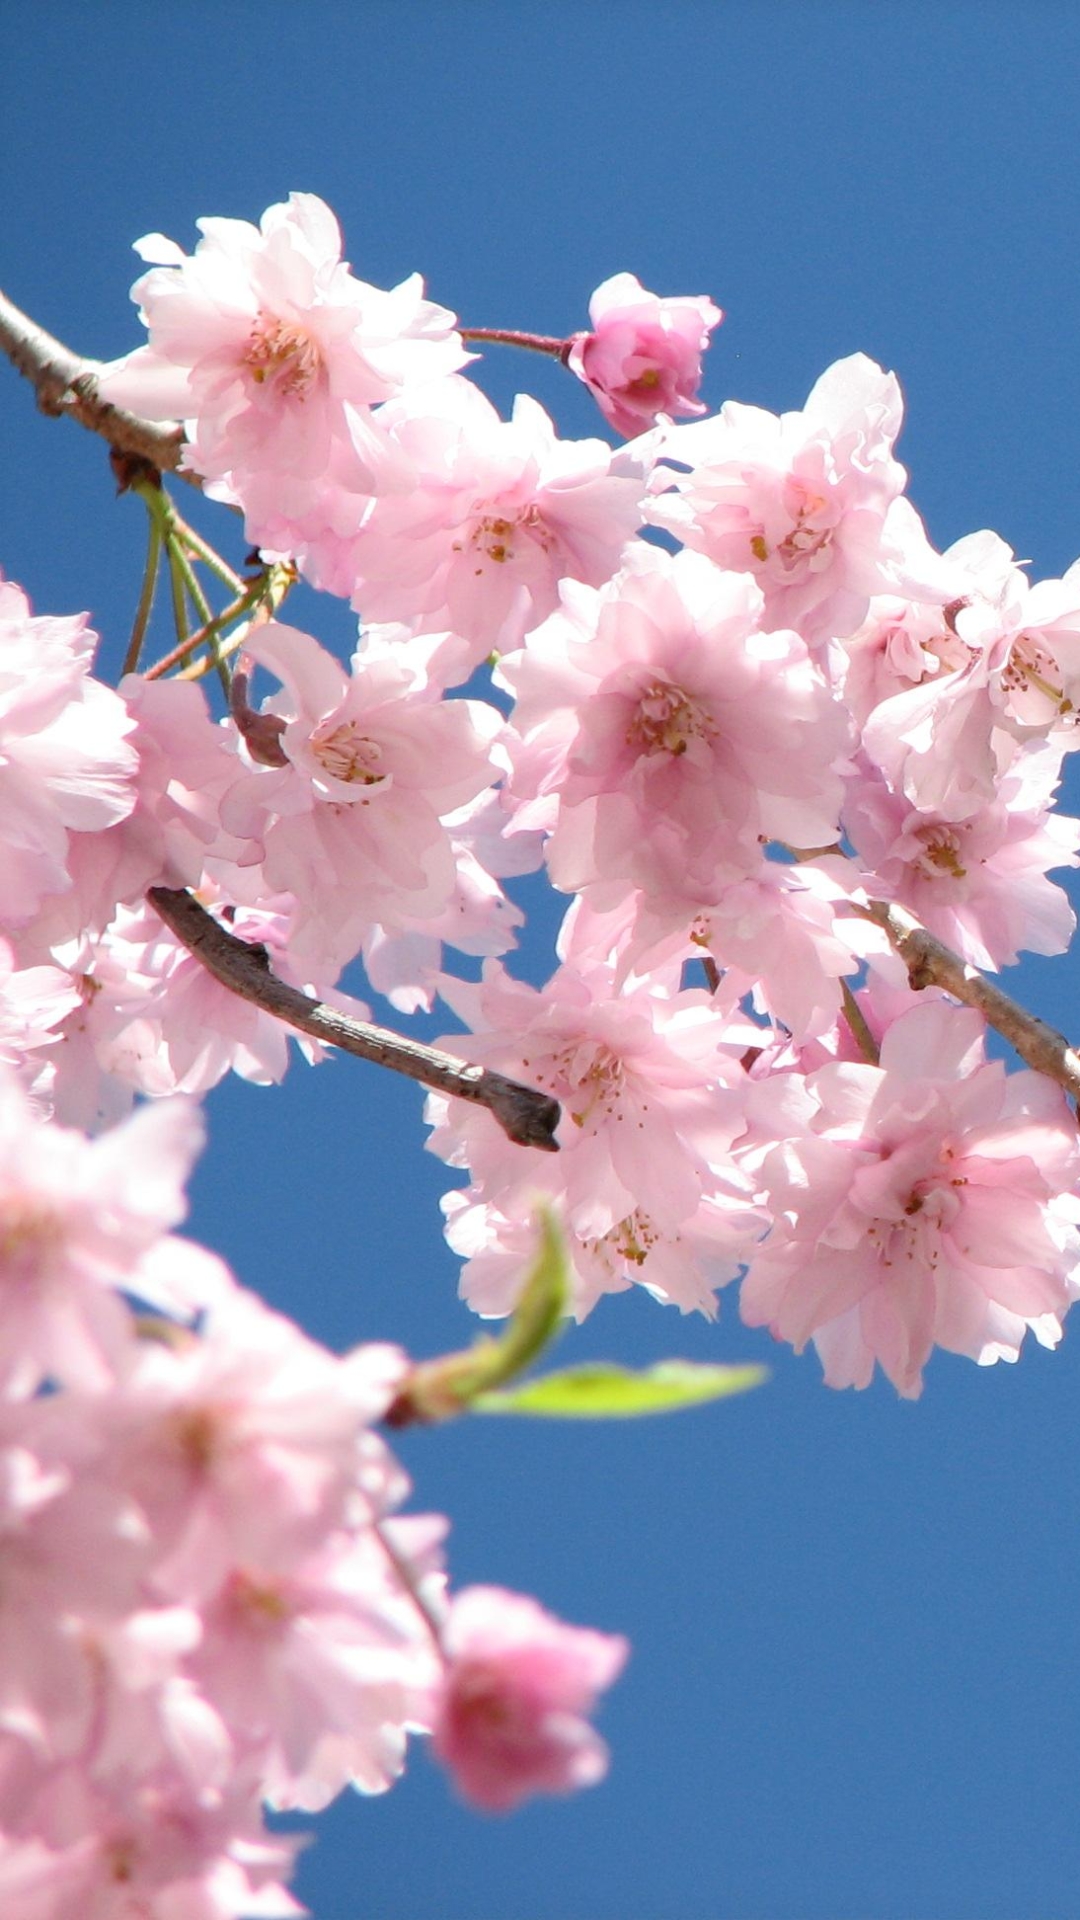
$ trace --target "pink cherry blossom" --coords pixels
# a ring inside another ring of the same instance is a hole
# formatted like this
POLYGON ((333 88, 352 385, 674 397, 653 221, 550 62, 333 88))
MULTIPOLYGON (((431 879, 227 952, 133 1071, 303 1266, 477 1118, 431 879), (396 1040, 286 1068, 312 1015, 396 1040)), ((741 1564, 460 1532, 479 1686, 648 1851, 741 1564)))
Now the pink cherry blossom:
POLYGON ((529 1598, 497 1588, 471 1587, 459 1593, 453 1603, 443 1637, 450 1661, 432 1747, 466 1798, 488 1811, 505 1813, 536 1793, 562 1794, 596 1783, 607 1772, 607 1747, 583 1717, 593 1710, 596 1696, 616 1679, 630 1651, 625 1638, 564 1625, 529 1598))
POLYGON ((847 745, 847 720, 798 634, 760 631, 761 594, 749 576, 722 573, 696 553, 670 556, 642 544, 610 587, 587 603, 579 594, 499 670, 518 702, 510 719, 522 746, 513 748, 512 800, 524 802, 522 824, 553 826, 547 857, 553 883, 565 890, 590 889, 601 907, 628 888, 637 887, 651 904, 679 902, 692 910, 714 895, 721 878, 735 882, 760 865, 762 840, 777 839, 802 847, 829 844, 837 838, 841 782, 835 766, 847 745))
POLYGON ((121 684, 121 696, 131 720, 130 744, 138 757, 131 812, 105 832, 82 832, 71 835, 67 855, 68 888, 44 900, 33 920, 20 930, 21 949, 51 953, 100 933, 115 921, 117 908, 138 911, 151 885, 200 887, 204 878, 204 862, 213 859, 217 872, 230 871, 240 859, 250 864, 262 850, 227 834, 220 821, 221 806, 230 789, 247 774, 235 725, 212 722, 203 690, 193 683, 126 675, 121 684))
MULTIPOLYGON (((1003 778, 996 798, 977 812, 958 820, 912 809, 905 798, 891 793, 880 779, 852 781, 845 804, 845 830, 865 869, 864 886, 871 895, 903 903, 929 929, 977 966, 995 968, 1015 962, 1021 949, 1052 955, 1067 950, 1076 922, 1065 892, 1048 879, 1047 869, 1080 864, 1080 821, 1046 810, 1058 764, 1051 748, 1050 783, 1042 782, 1041 805, 1025 805, 1033 781, 1022 782, 1018 766, 1003 778)), ((1031 774, 1033 756, 1027 755, 1024 769, 1031 774)))
POLYGON ((701 355, 709 343, 709 336, 724 315, 706 296, 658 296, 645 290, 634 275, 621 272, 598 286, 589 303, 592 332, 575 335, 565 363, 589 388, 604 415, 617 431, 630 438, 651 426, 657 415, 694 415, 706 412, 697 397, 701 376, 701 355))
POLYGON ((115 1290, 121 1288, 167 1311, 191 1312, 203 1307, 224 1283, 224 1268, 199 1248, 166 1236, 186 1211, 182 1186, 203 1134, 196 1112, 182 1102, 145 1109, 112 1132, 93 1141, 38 1119, 18 1085, 6 1077, 0 1084, 0 1377, 7 1393, 33 1392, 47 1379, 101 1386, 111 1377, 129 1339, 128 1315, 115 1290))
POLYGON ((405 1356, 398 1350, 373 1344, 342 1359, 305 1337, 292 1322, 263 1305, 258 1298, 234 1286, 223 1290, 204 1316, 199 1336, 129 1347, 111 1400, 109 1445, 113 1476, 129 1490, 148 1520, 157 1549, 152 1588, 162 1604, 202 1605, 237 1565, 277 1567, 321 1547, 330 1534, 397 1505, 409 1488, 404 1476, 370 1426, 384 1412, 405 1370, 405 1356))
MULTIPOLYGON (((407 1731, 430 1725, 443 1670, 439 1649, 413 1595, 401 1583, 381 1537, 370 1530, 353 1537, 342 1530, 304 1558, 277 1565, 256 1562, 234 1568, 203 1609, 203 1638, 188 1667, 223 1715, 234 1736, 257 1744, 262 1752, 263 1797, 274 1806, 318 1810, 350 1784, 367 1793, 384 1792, 403 1769, 407 1731)), ((444 1523, 427 1524, 429 1579, 444 1523)), ((410 1571, 420 1577, 415 1546, 410 1571)), ((414 1519, 410 1538, 419 1545, 414 1519)))
MULTIPOLYGON (((138 914, 119 909, 104 941, 111 961, 120 963, 120 978, 132 991, 118 998, 96 993, 83 1018, 101 1071, 147 1095, 204 1094, 230 1070, 256 1085, 280 1083, 287 1069, 293 1040, 311 1062, 325 1059, 325 1049, 293 1032, 271 1014, 221 985, 148 905, 138 914)), ((266 948, 279 977, 367 1020, 370 1011, 361 1003, 334 992, 331 972, 316 982, 296 969, 288 946, 296 911, 291 896, 266 895, 260 907, 233 904, 211 881, 196 889, 198 901, 240 939, 266 948)))
POLYGON ((525 922, 524 912, 504 892, 499 880, 532 872, 543 862, 539 836, 522 833, 507 835, 499 795, 491 790, 442 820, 450 835, 455 864, 455 883, 452 897, 440 915, 419 918, 411 930, 404 915, 396 932, 377 925, 364 942, 362 953, 367 978, 398 1010, 409 1013, 432 1007, 442 973, 444 945, 472 955, 501 955, 516 944, 517 931, 525 922))
POLYGON ((987 530, 960 538, 941 555, 942 577, 933 600, 886 594, 873 596, 865 621, 845 643, 844 697, 860 726, 884 700, 924 682, 944 677, 969 663, 972 651, 957 631, 958 616, 972 602, 981 601, 999 610, 1016 602, 1027 586, 1010 547, 996 535, 987 530))
POLYGON ((653 473, 647 517, 728 570, 753 573, 765 593, 767 625, 795 628, 812 647, 853 633, 865 616, 871 595, 938 584, 943 570, 910 506, 901 498, 907 476, 891 452, 903 418, 899 383, 862 355, 854 355, 828 369, 813 388, 803 412, 776 416, 729 400, 714 418, 666 433, 664 455, 690 469, 686 474, 661 463, 653 473))
POLYGON ((528 396, 518 396, 510 422, 503 422, 485 396, 468 380, 456 377, 386 405, 378 417, 396 463, 390 486, 379 485, 354 538, 319 537, 299 544, 300 563, 316 585, 348 596, 367 621, 408 621, 420 633, 450 630, 466 644, 458 678, 465 678, 490 652, 513 647, 557 605, 559 581, 566 576, 598 585, 609 576, 639 525, 649 457, 641 445, 615 452, 602 440, 560 441, 544 410, 528 396))
POLYGON ((775 1223, 742 1284, 742 1317, 801 1348, 812 1337, 822 1354, 828 1384, 866 1386, 877 1361, 903 1396, 915 1397, 921 1389, 923 1368, 935 1344, 985 1363, 1016 1358, 1028 1328, 1044 1346, 1057 1344, 1064 1315, 1077 1293, 1080 1156, 1073 1119, 1058 1088, 1029 1070, 1008 1075, 999 1062, 985 1063, 981 1017, 941 1001, 904 1013, 882 1040, 880 1067, 836 1062, 808 1075, 801 1105, 792 1076, 780 1076, 785 1125, 777 1113, 780 1142, 763 1156, 762 1191, 775 1223))
POLYGON ((197 221, 202 237, 191 257, 157 233, 137 242, 137 251, 153 265, 132 290, 150 334, 149 343, 103 371, 99 381, 103 397, 155 419, 181 418, 187 426, 186 464, 246 507, 249 539, 270 538, 272 516, 299 516, 319 502, 331 484, 368 492, 370 470, 355 445, 373 436, 366 411, 415 383, 450 374, 468 361, 450 313, 424 299, 418 275, 386 293, 355 278, 341 256, 341 234, 330 208, 313 194, 298 193, 266 210, 258 228, 244 221, 214 218, 197 221))
POLYGON ((95 638, 82 615, 68 619, 31 616, 28 599, 14 583, 0 578, 0 925, 10 930, 27 922, 46 895, 67 891, 71 884, 68 863, 72 833, 95 833, 123 819, 134 808, 137 756, 128 739, 134 728, 118 695, 89 676, 95 638))
POLYGON ((977 812, 994 799, 999 781, 1026 753, 1051 745, 1059 757, 1080 745, 1075 716, 1080 708, 1080 568, 1074 567, 1063 579, 1029 585, 1008 548, 994 536, 983 533, 949 551, 967 564, 966 592, 944 610, 947 631, 921 646, 922 673, 908 671, 905 684, 883 687, 884 696, 863 719, 863 746, 896 791, 903 790, 914 806, 957 820, 977 812))
POLYGON ((79 1004, 79 994, 69 975, 60 968, 46 965, 17 968, 13 951, 6 941, 0 940, 0 1060, 6 1068, 15 1069, 24 1087, 33 1092, 40 1105, 47 1109, 54 1081, 55 1067, 49 1056, 61 1040, 61 1023, 79 1004))
MULTIPOLYGON (((558 940, 559 957, 584 968, 599 962, 613 964, 620 985, 633 976, 662 976, 666 968, 709 958, 723 977, 722 1004, 732 1008, 748 994, 758 1012, 780 1022, 799 1042, 832 1028, 841 1005, 841 978, 857 971, 862 960, 862 925, 850 918, 849 902, 857 880, 843 868, 827 874, 815 865, 762 861, 752 876, 729 883, 719 874, 711 897, 692 910, 680 902, 654 904, 640 892, 627 892, 617 905, 601 913, 586 894, 577 895, 567 912, 558 940)), ((745 1045, 760 1045, 764 1037, 747 1023, 745 1045)))
POLYGON ((76 1767, 69 1767, 41 1794, 30 1816, 41 1833, 16 1834, 0 1844, 0 1906, 12 1920, 136 1920, 247 1920, 300 1920, 306 1911, 285 1889, 300 1839, 265 1832, 254 1789, 223 1795, 196 1792, 166 1767, 146 1776, 127 1792, 94 1787, 76 1767))
POLYGON ((351 676, 310 635, 272 622, 252 637, 250 656, 279 678, 288 691, 271 699, 265 710, 284 719, 281 743, 287 765, 259 768, 237 784, 222 808, 226 827, 265 850, 259 885, 267 892, 290 892, 297 905, 290 946, 295 963, 333 974, 357 953, 375 925, 414 930, 418 921, 438 920, 453 898, 456 876, 452 835, 442 818, 478 797, 497 776, 491 749, 503 726, 496 709, 479 701, 440 701, 438 687, 427 687, 420 667, 394 650, 367 645, 354 656, 351 676))
POLYGON ((686 1311, 715 1312, 714 1288, 731 1279, 762 1224, 730 1159, 731 1144, 743 1130, 740 1058, 749 1024, 713 1010, 704 992, 667 993, 653 981, 617 989, 611 969, 562 967, 541 992, 508 978, 497 962, 489 962, 480 989, 444 979, 442 994, 472 1024, 468 1055, 554 1094, 564 1106, 558 1156, 512 1146, 488 1113, 461 1102, 430 1095, 427 1115, 436 1127, 429 1146, 452 1165, 469 1165, 474 1185, 447 1198, 448 1238, 471 1261, 462 1279, 463 1294, 485 1315, 509 1312, 528 1266, 526 1244, 538 1192, 557 1202, 568 1238, 574 1282, 573 1312, 582 1319, 602 1293, 637 1284, 686 1311))

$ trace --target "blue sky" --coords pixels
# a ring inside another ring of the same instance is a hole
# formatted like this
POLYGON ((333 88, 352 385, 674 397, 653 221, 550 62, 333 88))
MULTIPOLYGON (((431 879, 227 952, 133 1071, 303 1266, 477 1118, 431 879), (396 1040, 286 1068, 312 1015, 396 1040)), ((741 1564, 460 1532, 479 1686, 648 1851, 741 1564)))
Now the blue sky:
MULTIPOLYGON (((0 278, 13 298, 78 348, 106 358, 136 344, 130 241, 155 228, 191 245, 198 215, 257 216, 293 188, 320 192, 340 216, 356 272, 386 286, 416 268, 466 323, 570 331, 599 280, 625 268, 662 293, 710 293, 728 312, 708 366, 706 398, 795 408, 830 361, 861 348, 900 373, 910 412, 900 451, 935 542, 993 526, 1041 576, 1060 573, 1080 551, 1080 118, 1075 101, 1080 15, 1071 5, 742 4, 401 0, 395 5, 24 6, 0 0, 5 69, 0 158, 6 200, 0 278)), ((635 1653, 601 1720, 616 1757, 603 1787, 496 1823, 460 1808, 422 1752, 387 1799, 340 1801, 302 1867, 299 1890, 321 1920, 1080 1920, 1080 1650, 1075 1622, 1080 1591, 1080 1335, 994 1370, 939 1356, 914 1407, 880 1383, 863 1395, 828 1393, 812 1354, 798 1360, 741 1327, 730 1305, 715 1328, 622 1296, 564 1342, 563 1357, 768 1357, 773 1381, 747 1399, 673 1420, 598 1431, 478 1422, 402 1440, 421 1506, 451 1513, 453 1575, 529 1589, 567 1617, 629 1634, 635 1653)), ((227 1085, 210 1101, 211 1143, 195 1184, 192 1231, 227 1254, 242 1277, 332 1345, 389 1336, 427 1354, 471 1337, 438 1217, 444 1170, 424 1152, 418 1093, 341 1059, 311 1073, 299 1061, 278 1093, 227 1085)), ((136 503, 115 500, 100 444, 34 414, 26 390, 0 367, 0 563, 44 612, 90 607, 111 659, 131 620, 143 542, 136 503)), ((528 385, 570 435, 600 430, 586 398, 556 367, 493 352, 480 377, 500 405, 528 385)), ((1077 960, 1014 969, 1011 984, 1057 1024, 1080 1036, 1077 960)), ((302 618, 329 643, 348 643, 344 610, 310 595, 302 618)), ((550 915, 523 966, 542 975, 550 915)))

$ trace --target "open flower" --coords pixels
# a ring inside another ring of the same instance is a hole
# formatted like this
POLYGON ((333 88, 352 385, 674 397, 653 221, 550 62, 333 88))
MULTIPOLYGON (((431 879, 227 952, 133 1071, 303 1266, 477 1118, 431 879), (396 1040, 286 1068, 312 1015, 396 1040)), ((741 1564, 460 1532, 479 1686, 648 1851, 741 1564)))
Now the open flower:
POLYGON ((149 331, 150 342, 104 370, 99 381, 102 397, 155 419, 181 418, 187 424, 186 464, 245 506, 249 539, 269 539, 269 527, 312 508, 326 496, 327 476, 362 493, 366 469, 355 445, 372 431, 365 412, 414 383, 453 372, 468 360, 450 312, 425 300, 419 275, 386 292, 357 279, 341 256, 341 234, 332 211, 315 195, 294 192, 287 202, 267 208, 258 228, 245 221, 216 218, 197 221, 203 237, 190 257, 160 233, 146 236, 135 248, 152 267, 132 288, 149 331))
POLYGON ((1079 1157, 1074 1121, 1059 1090, 1033 1071, 1006 1074, 1000 1062, 985 1062, 981 1016, 941 1001, 905 1012, 884 1034, 880 1066, 835 1061, 807 1076, 802 1103, 784 1074, 776 1081, 777 1120, 786 1112, 788 1137, 764 1155, 762 1185, 776 1224, 742 1282, 742 1318, 801 1348, 812 1337, 823 1357, 828 1384, 867 1386, 877 1362, 906 1398, 919 1395, 924 1365, 935 1344, 985 1363, 1016 1359, 1028 1328, 1043 1345, 1056 1345, 1065 1313, 1077 1294, 1079 1157))

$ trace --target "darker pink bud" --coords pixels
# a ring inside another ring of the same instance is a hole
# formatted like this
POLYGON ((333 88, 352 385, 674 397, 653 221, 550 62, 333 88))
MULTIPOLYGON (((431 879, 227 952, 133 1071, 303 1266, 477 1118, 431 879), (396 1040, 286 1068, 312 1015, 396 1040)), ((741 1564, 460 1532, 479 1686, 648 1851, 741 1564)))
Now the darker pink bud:
POLYGON ((600 1692, 616 1678, 630 1650, 625 1638, 565 1625, 527 1597, 496 1588, 476 1586, 464 1590, 453 1603, 445 1635, 448 1664, 445 1692, 433 1732, 433 1750, 448 1768, 463 1796, 486 1811, 507 1812, 535 1793, 561 1794, 597 1782, 607 1771, 608 1748, 585 1719, 600 1692))
POLYGON ((589 309, 594 331, 575 336, 566 355, 566 363, 591 390, 607 420, 628 438, 648 429, 658 415, 702 415, 706 409, 696 398, 701 377, 701 356, 709 343, 709 335, 724 315, 706 296, 660 297, 645 290, 635 276, 624 272, 607 280, 594 292, 589 309))

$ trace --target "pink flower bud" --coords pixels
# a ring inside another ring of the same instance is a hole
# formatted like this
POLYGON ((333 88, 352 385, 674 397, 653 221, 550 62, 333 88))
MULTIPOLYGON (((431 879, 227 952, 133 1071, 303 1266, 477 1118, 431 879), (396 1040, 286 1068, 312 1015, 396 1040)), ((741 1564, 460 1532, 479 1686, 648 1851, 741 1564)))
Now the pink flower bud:
POLYGON ((644 289, 635 276, 624 272, 607 280, 593 293, 589 309, 594 331, 576 336, 566 357, 568 366, 590 389, 608 422, 629 438, 650 427, 657 415, 702 415, 706 410, 696 397, 701 377, 701 355, 709 343, 709 334, 723 319, 722 311, 705 296, 660 297, 644 289))
POLYGON ((488 1811, 507 1812, 535 1793, 567 1793, 598 1781, 607 1770, 608 1753, 605 1744, 582 1716, 591 1710, 597 1694, 616 1678, 629 1652, 625 1638, 568 1626, 547 1613, 533 1599, 496 1588, 475 1586, 464 1590, 453 1603, 444 1639, 449 1661, 445 1692, 433 1734, 432 1746, 467 1799, 488 1811))

